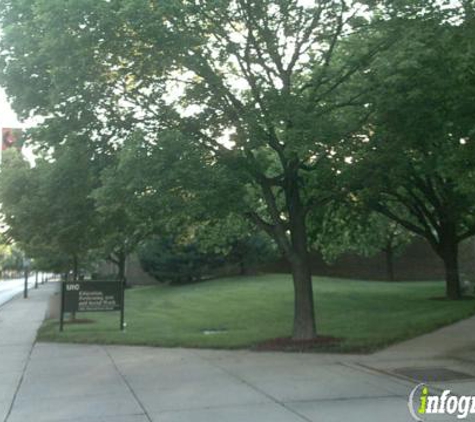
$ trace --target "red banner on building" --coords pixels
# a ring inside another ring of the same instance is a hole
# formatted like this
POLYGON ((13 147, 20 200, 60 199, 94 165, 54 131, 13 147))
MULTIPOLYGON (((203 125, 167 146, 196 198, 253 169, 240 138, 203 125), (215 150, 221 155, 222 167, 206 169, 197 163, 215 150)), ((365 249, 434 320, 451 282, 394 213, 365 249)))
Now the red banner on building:
POLYGON ((5 150, 11 147, 14 147, 20 149, 22 145, 22 141, 23 133, 22 129, 14 128, 2 128, 2 150, 5 150))

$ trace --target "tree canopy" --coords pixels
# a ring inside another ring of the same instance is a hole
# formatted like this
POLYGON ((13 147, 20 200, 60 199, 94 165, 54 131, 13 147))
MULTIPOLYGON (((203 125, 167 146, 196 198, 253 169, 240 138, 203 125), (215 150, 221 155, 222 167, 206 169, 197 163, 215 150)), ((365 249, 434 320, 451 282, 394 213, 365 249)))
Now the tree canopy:
MULTIPOLYGON (((413 77, 402 70, 418 60, 410 58, 424 40, 424 34, 413 39, 402 34, 418 25, 438 28, 453 27, 471 10, 472 2, 465 2, 465 14, 436 1, 409 0, 404 2, 339 0, 302 1, 288 0, 216 0, 212 1, 172 0, 164 2, 144 0, 76 1, 31 1, 3 0, 0 66, 8 93, 19 116, 42 115, 46 121, 31 134, 42 147, 62 148, 78 136, 97 154, 112 155, 126 143, 136 142, 135 153, 143 154, 144 178, 151 182, 130 190, 132 198, 167 198, 162 204, 181 202, 198 214, 238 214, 271 236, 291 266, 295 291, 293 337, 299 340, 316 336, 313 295, 309 261, 310 237, 308 223, 335 195, 340 196, 341 165, 349 157, 356 160, 367 145, 361 139, 385 139, 389 146, 398 150, 399 140, 386 125, 391 96, 390 89, 401 90, 397 110, 404 110, 405 101, 415 98, 403 84, 413 77), (394 77, 391 62, 403 57, 394 77)), ((170 216, 181 218, 187 211, 170 216)), ((408 148, 396 152, 403 157, 408 148)))
POLYGON ((417 235, 424 237, 443 261, 446 269, 447 295, 455 299, 461 296, 458 268, 458 243, 475 234, 475 192, 473 184, 467 185, 475 166, 474 142, 475 126, 473 119, 475 111, 475 79, 471 64, 475 56, 475 19, 467 14, 456 26, 436 19, 423 23, 406 25, 406 31, 399 44, 391 53, 382 55, 375 61, 370 80, 373 88, 372 98, 374 110, 368 129, 365 148, 358 145, 353 167, 349 170, 349 176, 360 185, 360 196, 368 206, 393 220, 417 235))
POLYGON ((8 229, 7 234, 13 238, 27 255, 60 263, 64 271, 72 269, 76 278, 78 271, 79 259, 87 255, 88 251, 94 247, 97 241, 97 227, 94 206, 89 197, 94 181, 92 174, 94 168, 90 163, 86 152, 80 147, 76 149, 69 144, 53 162, 46 159, 38 159, 33 169, 17 150, 10 150, 5 154, 1 169, 0 196, 3 205, 2 209, 8 229))

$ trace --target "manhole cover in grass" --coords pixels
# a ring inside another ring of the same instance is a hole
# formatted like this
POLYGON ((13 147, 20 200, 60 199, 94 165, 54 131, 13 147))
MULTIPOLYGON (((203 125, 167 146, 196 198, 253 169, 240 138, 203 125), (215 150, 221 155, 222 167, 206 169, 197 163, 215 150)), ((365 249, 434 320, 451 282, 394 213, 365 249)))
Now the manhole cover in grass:
POLYGON ((227 329, 225 328, 206 328, 208 329, 203 329, 201 330, 202 334, 207 335, 211 335, 222 334, 227 332, 227 329))
POLYGON ((464 373, 441 367, 432 367, 422 368, 404 368, 394 369, 393 372, 398 375, 401 375, 414 380, 422 382, 436 382, 455 381, 471 379, 475 378, 475 377, 469 374, 464 373))

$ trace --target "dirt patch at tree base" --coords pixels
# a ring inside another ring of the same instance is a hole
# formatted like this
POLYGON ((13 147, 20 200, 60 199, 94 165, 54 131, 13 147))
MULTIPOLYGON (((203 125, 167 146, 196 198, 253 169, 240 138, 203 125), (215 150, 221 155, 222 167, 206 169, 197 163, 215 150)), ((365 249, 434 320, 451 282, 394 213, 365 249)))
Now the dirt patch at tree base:
POLYGON ((312 352, 331 351, 338 348, 343 339, 329 336, 320 336, 309 340, 296 340, 289 337, 270 339, 255 345, 251 350, 258 351, 270 351, 293 352, 312 352))

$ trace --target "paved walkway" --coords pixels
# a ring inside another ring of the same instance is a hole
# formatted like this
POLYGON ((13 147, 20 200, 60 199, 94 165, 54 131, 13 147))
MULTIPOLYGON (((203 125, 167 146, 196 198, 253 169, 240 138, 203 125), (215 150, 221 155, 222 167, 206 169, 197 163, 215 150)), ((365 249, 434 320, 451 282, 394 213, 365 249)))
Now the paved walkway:
POLYGON ((422 359, 451 357, 463 355, 469 352, 471 359, 475 359, 475 316, 430 333, 392 346, 383 351, 373 355, 379 359, 387 359, 418 358, 422 359))
POLYGON ((37 330, 44 319, 47 300, 56 287, 54 283, 49 283, 36 290, 30 290, 28 299, 15 299, 0 307, 0 420, 6 420, 24 376, 33 348, 37 330))
MULTIPOLYGON (((386 374, 390 368, 420 361, 426 356, 422 345, 426 345, 432 352, 451 336, 451 330, 401 344, 373 356, 267 353, 243 351, 222 351, 58 344, 34 344, 35 333, 46 311, 46 303, 55 286, 48 284, 31 293, 29 300, 17 299, 0 308, 0 421, 11 422, 271 422, 408 422, 412 420, 407 409, 407 397, 416 383, 386 374)), ((451 347, 438 348, 442 353, 430 355, 434 363, 443 360, 448 365, 475 366, 472 351, 455 336, 451 347)), ((454 391, 466 394, 475 394, 475 382, 453 384, 454 391)), ((475 324, 474 318, 452 328, 465 336, 475 324)), ((430 420, 447 421, 456 420, 444 417, 430 420)))

